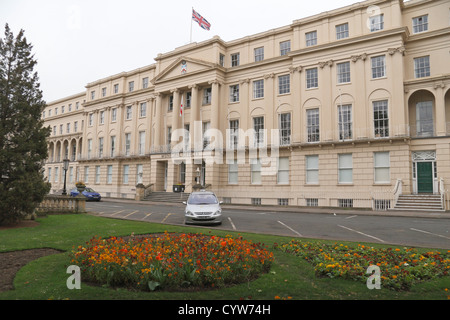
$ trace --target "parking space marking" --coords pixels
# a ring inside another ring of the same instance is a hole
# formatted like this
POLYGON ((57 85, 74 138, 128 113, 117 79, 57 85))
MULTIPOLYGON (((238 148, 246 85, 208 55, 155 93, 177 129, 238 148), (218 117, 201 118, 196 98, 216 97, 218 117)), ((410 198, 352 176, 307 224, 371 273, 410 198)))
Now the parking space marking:
POLYGON ((279 223, 287 228, 299 236, 302 237, 302 235, 293 229, 282 222, 280 221, 277 222, 279 223))
POLYGON ((125 211, 126 210, 121 210, 123 211, 118 211, 110 215, 113 216, 114 216, 125 211))
POLYGON ((233 230, 237 230, 231 218, 229 216, 228 218, 229 222, 230 222, 233 229, 233 230))
POLYGON ((172 215, 174 214, 171 213, 167 214, 165 218, 160 222, 163 223, 167 220, 167 218, 172 215))
POLYGON ((376 237, 366 234, 356 230, 354 230, 350 228, 340 225, 337 225, 340 227, 350 231, 355 232, 359 234, 363 235, 384 243, 385 241, 376 237))
POLYGON ((351 219, 357 217, 357 215, 353 215, 353 216, 346 217, 345 219, 351 219))
POLYGON ((123 217, 125 219, 130 216, 140 211, 134 211, 130 213, 123 217))
POLYGON ((148 217, 152 215, 152 213, 149 213, 144 217, 141 219, 144 220, 148 217))
POLYGON ((439 237, 443 238, 448 239, 450 240, 450 238, 442 235, 436 234, 422 230, 411 228, 410 229, 410 230, 423 233, 439 237))

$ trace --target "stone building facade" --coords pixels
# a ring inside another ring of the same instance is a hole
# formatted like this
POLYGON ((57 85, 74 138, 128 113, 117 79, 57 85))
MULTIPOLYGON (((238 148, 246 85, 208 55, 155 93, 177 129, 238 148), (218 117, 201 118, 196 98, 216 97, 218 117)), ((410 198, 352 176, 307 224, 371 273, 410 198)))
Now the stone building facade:
POLYGON ((46 124, 52 128, 45 171, 54 192, 61 189, 63 180, 62 159, 69 158, 71 162, 67 177, 69 187, 80 179, 107 197, 134 198, 139 183, 155 191, 173 192, 173 185, 183 185, 188 194, 198 183, 215 192, 225 202, 243 204, 350 207, 382 209, 393 208, 401 194, 435 194, 445 201, 450 178, 450 3, 444 0, 369 0, 292 22, 287 26, 227 42, 217 36, 200 43, 192 43, 158 55, 153 64, 89 83, 81 93, 49 103, 43 114, 46 124))

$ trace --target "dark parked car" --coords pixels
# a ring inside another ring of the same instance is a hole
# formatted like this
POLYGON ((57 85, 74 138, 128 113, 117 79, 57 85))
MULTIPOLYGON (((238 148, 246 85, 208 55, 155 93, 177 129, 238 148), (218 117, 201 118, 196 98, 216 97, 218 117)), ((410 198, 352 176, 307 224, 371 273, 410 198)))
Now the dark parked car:
MULTIPOLYGON (((91 188, 85 188, 85 189, 82 193, 87 199, 85 200, 90 201, 100 201, 101 199, 101 195, 97 192, 95 191, 91 188)), ((77 188, 75 188, 70 191, 70 196, 74 197, 80 194, 77 188)))

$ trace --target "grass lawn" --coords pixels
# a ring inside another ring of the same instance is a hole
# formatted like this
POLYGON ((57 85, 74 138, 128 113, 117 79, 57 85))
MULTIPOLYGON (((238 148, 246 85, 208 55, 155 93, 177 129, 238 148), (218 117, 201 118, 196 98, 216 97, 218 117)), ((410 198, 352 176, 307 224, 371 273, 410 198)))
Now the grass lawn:
MULTIPOLYGON (((303 259, 272 248, 275 243, 289 242, 292 238, 248 233, 237 233, 212 229, 164 225, 103 218, 82 214, 84 215, 54 215, 38 219, 39 226, 33 228, 0 230, 0 252, 39 248, 52 248, 65 251, 63 253, 41 258, 28 264, 17 273, 14 283, 15 289, 0 293, 0 300, 20 299, 35 300, 61 299, 106 300, 235 300, 243 299, 262 300, 281 300, 285 299, 302 300, 447 300, 450 293, 444 289, 450 288, 450 276, 414 285, 409 291, 396 291, 384 288, 369 290, 364 283, 348 280, 315 277, 313 266, 303 259), (66 272, 70 264, 69 252, 78 245, 82 245, 93 237, 127 236, 134 232, 134 235, 166 232, 200 233, 221 236, 241 236, 245 239, 266 244, 274 254, 275 260, 269 272, 250 282, 220 289, 184 292, 141 292, 84 284, 82 276, 81 290, 69 290, 65 284, 69 276, 66 272)), ((350 242, 338 242, 350 245, 358 245, 350 242)), ((384 247, 379 245, 368 244, 375 247, 384 247)))

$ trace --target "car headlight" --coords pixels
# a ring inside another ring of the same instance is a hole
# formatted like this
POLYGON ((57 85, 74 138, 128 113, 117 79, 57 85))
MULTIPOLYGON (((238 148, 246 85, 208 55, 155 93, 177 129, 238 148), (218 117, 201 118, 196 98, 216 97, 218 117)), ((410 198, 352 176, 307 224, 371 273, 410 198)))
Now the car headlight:
POLYGON ((191 211, 187 211, 186 214, 188 216, 194 216, 194 215, 191 211))
POLYGON ((217 216, 221 215, 221 210, 219 210, 215 212, 214 211, 213 216, 217 216))

